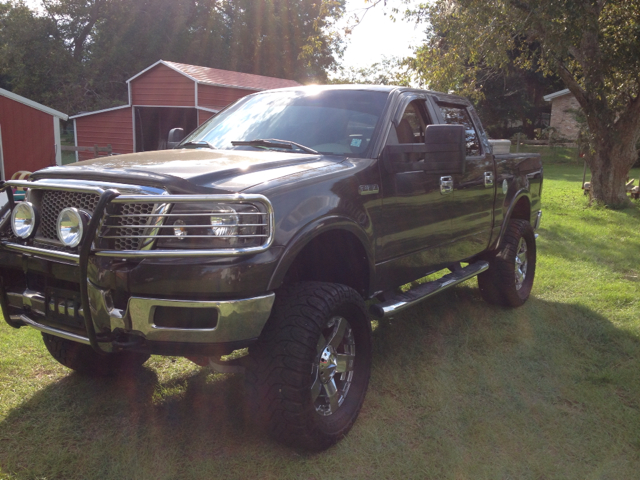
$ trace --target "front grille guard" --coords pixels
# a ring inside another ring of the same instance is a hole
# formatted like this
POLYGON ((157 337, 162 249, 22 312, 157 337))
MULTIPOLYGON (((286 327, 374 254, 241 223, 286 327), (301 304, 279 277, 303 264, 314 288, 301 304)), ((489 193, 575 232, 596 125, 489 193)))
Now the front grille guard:
MULTIPOLYGON (((107 231, 125 228, 130 229, 142 228, 149 231, 125 235, 104 235, 99 238, 106 239, 128 238, 141 240, 147 247, 151 246, 150 242, 159 239, 174 238, 166 231, 173 229, 174 225, 164 225, 163 220, 187 216, 191 214, 177 214, 168 212, 167 206, 182 203, 243 203, 255 205, 260 203, 263 207, 263 212, 237 213, 239 215, 261 216, 265 218, 264 222, 259 224, 242 224, 228 225, 232 227, 257 227, 265 229, 265 234, 249 235, 238 234, 215 237, 192 234, 191 238, 263 238, 264 242, 260 246, 242 247, 228 247, 222 248, 178 250, 161 249, 117 250, 95 249, 95 255, 100 256, 123 258, 155 258, 180 257, 235 256, 259 253, 268 249, 273 241, 273 230, 274 218, 273 209, 267 198, 261 195, 238 195, 149 195, 143 196, 133 195, 120 195, 111 202, 115 204, 138 203, 153 203, 160 206, 152 213, 139 215, 160 220, 149 225, 133 226, 105 226, 107 231)), ((114 214, 109 217, 118 217, 122 215, 114 214)), ((189 229, 195 226, 187 225, 189 229)), ((195 215, 202 216, 201 212, 195 215)))
MULTIPOLYGON (((0 241, 0 245, 6 249, 38 257, 75 263, 79 266, 80 293, 86 329, 91 346, 99 353, 107 353, 100 347, 91 312, 88 291, 88 261, 91 254, 108 257, 144 259, 153 258, 220 256, 233 256, 259 253, 268 249, 273 241, 274 212, 269 200, 261 195, 124 195, 114 189, 105 189, 93 186, 72 187, 68 185, 43 184, 39 186, 36 182, 9 181, 0 183, 0 192, 7 191, 8 203, 0 211, 0 228, 4 228, 10 219, 10 214, 15 204, 11 188, 23 188, 57 190, 66 190, 98 194, 100 197, 79 247, 78 254, 56 251, 14 243, 4 240, 0 241), (138 202, 167 204, 217 202, 263 204, 267 218, 267 233, 265 241, 262 245, 254 247, 199 250, 141 250, 137 251, 97 250, 94 246, 98 239, 97 234, 101 227, 107 206, 113 202, 122 203, 134 203, 138 202)), ((16 329, 22 326, 11 321, 4 286, 0 284, 0 304, 5 321, 16 329)))

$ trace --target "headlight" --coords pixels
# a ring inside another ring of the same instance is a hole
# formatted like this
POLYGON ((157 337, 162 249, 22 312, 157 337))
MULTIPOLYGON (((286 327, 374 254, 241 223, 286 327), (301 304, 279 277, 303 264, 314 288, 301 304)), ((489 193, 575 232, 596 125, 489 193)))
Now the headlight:
POLYGON ((201 249, 222 248, 249 247, 262 245, 268 236, 268 214, 252 204, 195 203, 191 204, 181 203, 174 205, 158 235, 157 248, 201 249))
POLYGON ((236 211, 229 206, 219 205, 215 205, 212 207, 216 209, 215 213, 211 215, 210 220, 212 227, 212 231, 215 236, 236 236, 238 231, 239 218, 236 211))
POLYGON ((86 224, 88 223, 89 217, 87 213, 74 208, 65 208, 60 213, 57 220, 57 233, 58 237, 63 244, 68 247, 75 247, 81 242, 86 224))
POLYGON ((173 229, 174 233, 174 234, 178 239, 182 239, 186 238, 187 234, 186 224, 183 220, 179 219, 173 223, 174 227, 173 229))
POLYGON ((12 220, 11 224, 14 234, 19 237, 25 239, 31 236, 35 230, 37 222, 37 214, 31 203, 27 202, 20 202, 14 208, 12 214, 12 220))

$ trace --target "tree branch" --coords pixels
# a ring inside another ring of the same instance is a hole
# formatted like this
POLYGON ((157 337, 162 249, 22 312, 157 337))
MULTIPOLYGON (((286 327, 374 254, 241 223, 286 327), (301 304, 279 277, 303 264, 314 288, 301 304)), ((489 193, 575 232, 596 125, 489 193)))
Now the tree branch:
POLYGON ((640 94, 631 100, 628 106, 620 115, 616 121, 616 126, 621 130, 627 131, 637 137, 640 133, 640 94))
POLYGON ((384 6, 386 6, 387 0, 372 0, 371 5, 367 6, 357 10, 364 10, 364 13, 362 13, 362 16, 358 17, 358 15, 354 13, 353 18, 356 18, 356 23, 347 27, 351 31, 361 23, 364 19, 369 10, 377 6, 378 4, 383 3, 384 6))
POLYGON ((75 36, 73 40, 73 56, 76 61, 80 61, 84 51, 84 44, 99 17, 100 12, 100 8, 103 2, 102 0, 95 0, 93 5, 87 22, 78 35, 75 36))
POLYGON ((533 10, 528 3, 519 1, 517 0, 511 0, 509 3, 515 8, 522 11, 526 12, 530 14, 534 11, 533 10))
POLYGON ((607 0, 598 0, 596 5, 597 5, 598 14, 600 14, 603 10, 607 2, 607 0))
POLYGON ((46 0, 42 0, 42 4, 46 12, 48 17, 58 26, 58 22, 55 16, 52 12, 48 1, 46 0))
POLYGON ((585 92, 574 77, 573 75, 564 64, 561 60, 557 60, 557 71, 558 75, 563 81, 567 87, 571 92, 582 107, 584 111, 588 103, 588 99, 585 92))

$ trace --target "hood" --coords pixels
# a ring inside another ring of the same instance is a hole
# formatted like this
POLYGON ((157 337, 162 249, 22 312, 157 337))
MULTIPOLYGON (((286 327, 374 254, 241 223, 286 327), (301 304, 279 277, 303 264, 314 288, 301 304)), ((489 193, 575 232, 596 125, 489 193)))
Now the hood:
POLYGON ((291 153, 271 151, 218 150, 201 149, 174 149, 133 154, 117 155, 84 161, 60 167, 52 167, 41 170, 32 175, 32 179, 55 178, 94 180, 129 183, 153 186, 161 186, 177 191, 193 191, 193 186, 222 191, 241 191, 256 185, 274 180, 278 178, 336 164, 345 161, 343 157, 291 153))

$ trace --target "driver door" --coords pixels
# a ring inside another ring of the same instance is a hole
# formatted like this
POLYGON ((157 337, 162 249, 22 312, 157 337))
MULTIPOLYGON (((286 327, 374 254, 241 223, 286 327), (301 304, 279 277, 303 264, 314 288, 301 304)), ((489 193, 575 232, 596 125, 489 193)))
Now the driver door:
MULTIPOLYGON (((378 238, 377 257, 381 274, 387 283, 397 285, 423 276, 441 265, 446 265, 452 261, 449 245, 451 238, 451 218, 452 190, 448 190, 450 175, 436 174, 421 170, 393 173, 380 162, 383 200, 383 221, 378 230, 378 238)), ((391 126, 386 145, 409 144, 424 145, 424 135, 426 128, 432 121, 424 98, 417 98, 408 98, 395 117, 391 126)), ((410 160, 415 163, 424 160, 424 154, 412 153, 410 160)))

